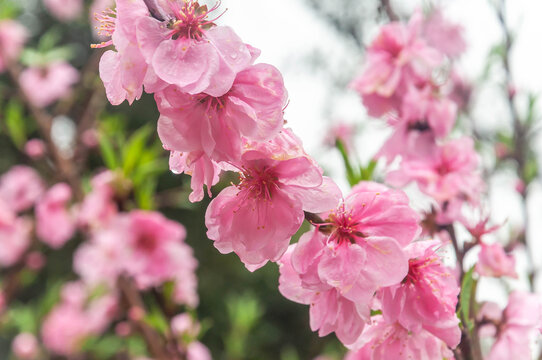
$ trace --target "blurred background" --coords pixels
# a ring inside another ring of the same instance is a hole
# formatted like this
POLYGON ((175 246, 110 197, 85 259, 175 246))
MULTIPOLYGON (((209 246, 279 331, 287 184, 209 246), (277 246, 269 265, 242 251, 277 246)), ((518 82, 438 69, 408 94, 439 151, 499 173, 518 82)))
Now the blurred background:
MULTIPOLYGON (((55 116, 52 132, 53 140, 69 153, 77 148, 76 137, 82 111, 90 111, 87 130, 104 141, 90 142, 84 154, 85 182, 100 168, 124 169, 124 175, 132 181, 136 207, 158 210, 187 227, 187 243, 194 249, 199 265, 197 272, 200 303, 196 313, 202 327, 199 340, 211 350, 214 359, 312 359, 320 355, 339 360, 346 351, 333 335, 322 338, 310 331, 308 307, 294 303, 282 297, 277 289, 278 269, 274 263, 252 273, 248 272, 235 254, 221 255, 205 235, 204 215, 209 199, 195 204, 188 202, 189 177, 171 174, 167 166, 168 153, 162 150, 155 131, 158 113, 152 96, 146 94, 132 105, 111 106, 107 101, 96 69, 101 50, 90 49, 89 44, 97 42, 90 22, 94 12, 112 5, 106 0, 86 1, 83 9, 72 20, 62 21, 38 0, 0 0, 0 18, 14 17, 27 27, 31 36, 22 55, 22 63, 28 65, 51 59, 66 59, 81 72, 81 80, 74 93, 51 108, 55 116), (138 171, 145 163, 137 163, 128 171, 124 165, 126 158, 114 159, 132 140, 135 133, 142 138, 139 158, 153 164, 153 169, 141 177, 138 171)), ((359 163, 368 164, 390 132, 383 123, 368 117, 357 95, 347 85, 361 69, 365 48, 375 36, 379 26, 389 21, 380 0, 336 0, 223 0, 221 8, 228 10, 218 23, 231 26, 244 41, 262 50, 259 61, 273 64, 283 73, 290 100, 285 116, 289 125, 303 140, 306 150, 345 191, 349 189, 340 153, 325 140, 333 127, 346 123, 356 129, 354 142, 359 163)), ((518 181, 514 164, 497 165, 494 143, 506 143, 513 129, 504 86, 504 72, 498 60, 504 37, 495 9, 500 4, 487 0, 450 0, 438 2, 399 0, 390 2, 396 14, 406 22, 415 9, 438 5, 449 20, 462 25, 468 46, 457 67, 474 90, 470 98, 469 112, 459 124, 466 131, 479 135, 478 147, 486 168, 491 170, 488 202, 494 223, 504 224, 495 236, 504 238, 525 231, 532 246, 535 263, 542 264, 542 187, 539 180, 529 184, 529 196, 525 200, 515 189, 518 181), (530 220, 525 230, 524 199, 530 220)), ((515 0, 507 2, 505 15, 514 40, 510 55, 518 107, 523 116, 541 113, 540 103, 536 101, 542 90, 541 0, 515 0)), ((38 273, 23 274, 26 287, 17 294, 10 317, 0 329, 0 359, 9 359, 11 340, 21 329, 34 330, 58 298, 60 284, 76 278, 71 269, 72 254, 83 239, 76 239, 59 251, 50 253, 45 267, 38 273)), ((8 74, 0 74, 0 174, 19 162, 44 168, 21 155, 21 147, 27 140, 39 136, 32 117, 15 98, 8 74)), ((92 343, 90 359, 108 359, 117 347, 127 346, 105 336, 92 343)), ((506 299, 491 279, 483 279, 478 296, 506 304, 506 299)), ((532 140, 532 155, 535 179, 541 164, 542 136, 537 131, 532 140)), ((509 286, 527 288, 527 279, 511 280, 509 286)), ((232 180, 226 177, 212 192, 217 193, 232 180)), ((518 267, 526 266, 520 250, 518 267)), ((539 278, 535 288, 542 289, 539 278)))

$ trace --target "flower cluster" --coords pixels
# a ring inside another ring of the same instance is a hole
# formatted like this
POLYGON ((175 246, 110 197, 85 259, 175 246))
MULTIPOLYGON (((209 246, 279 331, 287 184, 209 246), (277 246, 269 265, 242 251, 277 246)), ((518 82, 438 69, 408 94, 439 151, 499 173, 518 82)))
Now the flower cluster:
POLYGON ((315 212, 329 211, 337 202, 341 192, 304 151, 301 142, 290 129, 282 128, 285 122, 283 112, 287 102, 287 94, 281 73, 270 64, 255 63, 260 52, 240 39, 231 28, 213 23, 222 14, 212 17, 219 4, 209 9, 195 1, 133 1, 117 0, 115 11, 109 10, 100 16, 102 32, 112 36, 97 47, 114 45, 115 50, 108 50, 101 59, 100 72, 110 102, 115 105, 127 100, 131 103, 142 95, 143 90, 154 95, 160 113, 157 130, 164 147, 171 152, 170 167, 173 172, 192 175, 190 201, 200 201, 204 197, 204 184, 211 196, 210 188, 217 183, 222 170, 239 172, 239 183, 223 190, 210 204, 205 218, 209 236, 222 253, 236 252, 249 270, 255 270, 269 261, 278 261, 286 250, 291 237, 300 227, 304 218, 304 211, 315 212))
MULTIPOLYGON (((101 172, 91 180, 92 190, 79 204, 73 201, 71 188, 66 183, 58 183, 47 189, 40 175, 30 167, 16 165, 0 178, 0 268, 13 268, 22 263, 33 272, 45 267, 42 245, 58 251, 77 234, 89 239, 80 245, 74 255, 73 264, 74 270, 81 279, 63 285, 61 300, 44 319, 41 330, 43 343, 48 350, 58 355, 71 356, 78 353, 88 337, 101 335, 115 321, 120 294, 118 290, 119 282, 124 278, 133 279, 137 288, 143 290, 157 288, 167 283, 172 283, 171 301, 194 309, 198 303, 196 270, 197 263, 192 250, 184 241, 186 234, 184 227, 156 212, 136 210, 129 212, 118 211, 116 184, 119 180, 117 175, 109 171, 101 172)), ((25 352, 25 336, 13 345, 23 347, 14 351, 25 352)), ((195 343, 196 352, 207 352, 201 343, 195 343)))
POLYGON ((367 63, 360 76, 350 84, 360 95, 371 116, 384 116, 394 132, 382 147, 377 156, 386 158, 390 164, 396 156, 402 156, 398 170, 390 172, 386 180, 392 185, 401 187, 411 182, 417 183, 421 191, 433 198, 439 211, 440 221, 447 223, 458 219, 461 206, 464 202, 478 204, 480 189, 484 186, 477 170, 478 160, 471 138, 448 139, 455 122, 458 110, 465 105, 454 96, 455 83, 460 81, 454 71, 448 69, 451 62, 461 54, 465 47, 460 27, 445 21, 439 9, 424 17, 421 12, 414 13, 408 24, 394 22, 384 26, 377 37, 368 48, 367 63), (435 74, 448 71, 445 80, 435 74))

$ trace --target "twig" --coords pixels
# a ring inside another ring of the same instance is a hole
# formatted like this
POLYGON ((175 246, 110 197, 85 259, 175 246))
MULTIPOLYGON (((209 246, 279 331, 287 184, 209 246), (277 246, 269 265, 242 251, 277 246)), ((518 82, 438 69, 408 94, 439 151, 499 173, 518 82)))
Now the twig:
POLYGON ((392 8, 390 0, 381 0, 380 2, 380 6, 385 12, 387 16, 390 21, 398 21, 399 19, 398 15, 394 12, 393 8, 392 8))
MULTIPOLYGON (((505 73, 505 82, 507 94, 507 101, 513 124, 513 135, 514 149, 512 157, 517 163, 517 174, 519 179, 527 186, 526 172, 527 158, 529 146, 528 130, 520 120, 520 116, 514 101, 515 96, 514 91, 510 91, 514 86, 513 76, 512 75, 510 61, 510 54, 513 43, 513 39, 507 24, 505 14, 506 4, 506 0, 501 0, 500 5, 497 10, 497 16, 503 32, 505 43, 505 50, 502 58, 503 66, 505 73)), ((528 237, 529 214, 527 205, 528 197, 527 189, 521 192, 521 203, 524 220, 524 233, 519 237, 519 241, 525 246, 526 257, 529 264, 529 272, 528 277, 531 290, 534 290, 534 280, 536 277, 536 269, 529 244, 528 237)))
MULTIPOLYGON (((178 356, 172 356, 166 352, 166 344, 159 334, 141 319, 136 319, 132 318, 131 321, 141 334, 147 345, 149 351, 156 360, 163 360, 182 359, 178 356)), ((129 309, 139 309, 144 317, 145 313, 145 306, 133 280, 125 276, 121 276, 118 280, 118 287, 121 292, 123 298, 129 309)))

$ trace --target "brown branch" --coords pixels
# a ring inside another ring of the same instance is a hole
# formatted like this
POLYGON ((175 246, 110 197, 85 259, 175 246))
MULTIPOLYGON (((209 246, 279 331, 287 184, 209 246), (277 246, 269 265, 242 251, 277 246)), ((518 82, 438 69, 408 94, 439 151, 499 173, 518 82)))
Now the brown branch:
POLYGON ((390 0, 380 0, 380 8, 385 12, 387 16, 390 21, 399 21, 399 17, 398 16, 392 8, 390 0))
MULTIPOLYGON (((143 319, 130 319, 134 326, 141 334, 152 356, 157 360, 170 360, 173 358, 166 353, 165 342, 158 333, 147 324, 145 323, 143 319)), ((121 276, 118 280, 117 284, 123 299, 126 304, 128 309, 137 309, 141 311, 143 317, 145 314, 145 306, 133 280, 125 276, 121 276)))
MULTIPOLYGON (((500 25, 503 32, 505 44, 505 50, 502 57, 502 63, 505 74, 505 86, 507 102, 513 125, 513 152, 510 157, 518 164, 516 169, 518 178, 528 187, 528 180, 526 177, 527 155, 528 156, 530 143, 528 135, 529 130, 521 121, 519 113, 515 104, 515 91, 509 91, 515 87, 511 67, 511 60, 510 53, 513 46, 513 38, 510 32, 506 19, 506 0, 501 0, 500 5, 497 10, 497 16, 500 25)), ((521 192, 521 203, 524 220, 524 233, 519 236, 519 241, 524 245, 529 268, 528 278, 531 290, 534 290, 534 282, 537 272, 529 244, 528 237, 529 214, 527 205, 528 197, 527 189, 521 192)))

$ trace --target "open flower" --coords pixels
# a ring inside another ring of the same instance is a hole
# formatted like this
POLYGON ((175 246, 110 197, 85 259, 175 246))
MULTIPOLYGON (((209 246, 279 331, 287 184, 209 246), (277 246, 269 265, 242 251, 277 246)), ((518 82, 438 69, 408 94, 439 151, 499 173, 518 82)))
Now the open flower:
POLYGON ((439 359, 450 360, 454 358, 452 351, 438 338, 423 329, 417 332, 409 331, 398 323, 389 324, 384 321, 381 316, 375 316, 371 325, 366 328, 355 347, 360 350, 352 351, 346 355, 345 360, 409 360, 413 359, 420 360, 434 360, 439 359))
POLYGON ((280 131, 284 123, 283 112, 287 99, 287 94, 281 74, 275 67, 265 64, 257 64, 246 69, 238 74, 230 90, 218 98, 204 94, 192 95, 182 92, 176 87, 170 87, 155 95, 161 115, 158 124, 158 133, 166 149, 174 151, 185 152, 203 151, 214 161, 237 161, 241 154, 241 135, 249 139, 260 140, 270 139, 280 131))
MULTIPOLYGON (((291 236, 298 230, 304 219, 304 211, 315 212, 329 211, 337 203, 340 192, 335 184, 328 178, 322 176, 322 170, 304 153, 290 154, 285 150, 277 152, 275 148, 277 144, 272 141, 247 149, 238 164, 234 164, 240 172, 240 184, 224 189, 210 204, 206 213, 207 236, 215 242, 215 247, 222 253, 235 252, 249 270, 254 270, 262 266, 268 261, 277 261, 286 250, 291 236)), ((287 131, 285 137, 290 137, 287 131)), ((279 142, 283 141, 279 135, 279 142)))
POLYGON ((209 9, 192 0, 174 0, 165 2, 154 0, 144 0, 152 15, 143 17, 137 21, 137 39, 143 56, 158 78, 167 84, 178 86, 184 92, 192 94, 205 93, 211 96, 218 97, 223 95, 230 89, 237 74, 253 62, 253 49, 241 41, 231 28, 223 26, 216 26, 213 22, 222 15, 217 16, 213 19, 208 18, 209 14, 216 10, 220 3, 209 9))
POLYGON ((432 70, 441 62, 442 58, 441 54, 429 46, 420 35, 421 24, 422 20, 420 14, 412 17, 408 24, 393 22, 382 27, 380 32, 368 48, 367 62, 362 74, 351 83, 351 87, 359 93, 371 116, 380 116, 391 110, 399 110, 401 102, 401 97, 405 92, 408 85, 426 81, 430 79, 432 70))
POLYGON ((311 328, 319 331, 319 336, 324 336, 334 331, 341 342, 347 345, 353 344, 369 320, 373 295, 378 288, 397 284, 403 280, 408 272, 408 260, 402 249, 418 234, 417 215, 408 205, 408 199, 403 192, 389 189, 382 185, 374 183, 361 183, 352 189, 352 193, 336 209, 330 212, 325 223, 320 225, 313 233, 305 233, 280 262, 281 275, 279 289, 284 296, 294 301, 310 305, 311 328))
POLYGON ((459 291, 459 287, 453 275, 442 263, 435 251, 441 244, 439 240, 434 241, 420 241, 409 244, 404 250, 409 258, 409 271, 402 283, 383 288, 379 291, 382 307, 382 313, 388 323, 398 322, 407 330, 419 332, 422 328, 444 341, 449 347, 456 348, 462 335, 458 325, 459 320, 455 314, 459 291))

